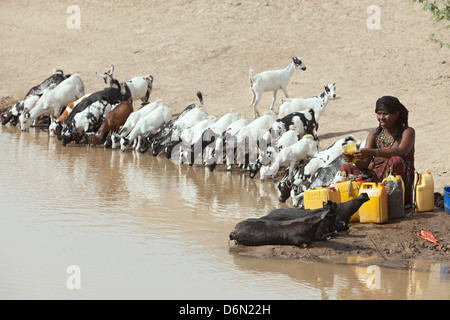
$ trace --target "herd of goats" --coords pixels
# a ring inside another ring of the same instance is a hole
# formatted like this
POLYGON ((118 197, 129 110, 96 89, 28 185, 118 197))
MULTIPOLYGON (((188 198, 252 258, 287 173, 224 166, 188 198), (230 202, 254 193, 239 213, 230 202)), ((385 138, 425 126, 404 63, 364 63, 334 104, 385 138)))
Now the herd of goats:
POLYGON ((97 92, 86 94, 83 82, 79 74, 66 75, 61 69, 55 69, 53 74, 41 83, 31 88, 22 101, 17 102, 8 112, 2 115, 2 125, 19 123, 22 131, 28 130, 39 117, 50 115, 49 135, 58 137, 64 147, 71 142, 94 146, 103 144, 107 148, 119 148, 123 151, 130 149, 143 153, 151 148, 153 156, 165 153, 167 158, 176 158, 179 163, 200 164, 214 170, 217 164, 226 164, 228 170, 232 170, 232 164, 238 164, 240 169, 248 169, 251 179, 259 172, 261 180, 276 177, 281 168, 286 168, 278 184, 278 196, 281 203, 292 197, 293 206, 302 206, 304 191, 310 188, 331 185, 343 178, 338 170, 343 161, 342 146, 355 140, 352 135, 339 140, 323 151, 319 151, 318 122, 329 100, 336 96, 334 83, 326 84, 323 93, 309 98, 289 98, 286 88, 295 69, 307 70, 300 57, 294 56, 288 66, 283 69, 263 72, 253 76, 252 68, 249 75, 255 120, 240 117, 237 112, 231 112, 219 118, 207 114, 201 92, 196 93, 201 103, 189 105, 175 116, 171 107, 163 100, 149 101, 153 83, 153 76, 139 76, 125 82, 120 82, 114 78, 114 66, 104 73, 95 73, 110 86, 97 92), (257 107, 263 92, 273 91, 272 109, 260 116, 257 107), (278 89, 282 89, 286 97, 281 100, 278 116, 272 111, 278 89), (135 111, 132 102, 142 100, 141 107, 135 111))

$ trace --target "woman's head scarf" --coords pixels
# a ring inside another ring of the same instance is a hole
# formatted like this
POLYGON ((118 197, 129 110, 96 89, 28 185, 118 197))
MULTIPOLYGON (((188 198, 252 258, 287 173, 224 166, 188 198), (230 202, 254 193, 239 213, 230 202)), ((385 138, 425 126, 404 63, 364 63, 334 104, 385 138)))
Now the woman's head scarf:
POLYGON ((383 96, 377 100, 375 112, 377 112, 380 110, 384 110, 391 114, 392 114, 398 111, 399 113, 399 118, 402 124, 407 127, 408 125, 408 115, 409 111, 406 108, 396 97, 388 96, 383 96))

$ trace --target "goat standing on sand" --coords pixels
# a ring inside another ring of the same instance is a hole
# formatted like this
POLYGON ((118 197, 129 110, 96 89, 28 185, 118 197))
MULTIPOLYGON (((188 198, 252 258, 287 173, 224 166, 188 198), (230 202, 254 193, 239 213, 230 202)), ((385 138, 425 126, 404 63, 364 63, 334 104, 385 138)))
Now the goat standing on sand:
POLYGON ((252 76, 253 71, 250 67, 249 77, 251 85, 252 97, 251 103, 254 109, 254 116, 255 118, 259 117, 259 113, 257 107, 263 93, 269 91, 273 91, 273 96, 272 103, 270 108, 273 112, 273 107, 276 100, 277 90, 282 89, 286 97, 289 98, 286 88, 289 82, 292 75, 296 68, 301 68, 302 70, 306 70, 306 66, 305 66, 300 58, 296 56, 291 57, 293 60, 285 69, 269 71, 265 71, 254 76, 252 76))
POLYGON ((318 125, 319 118, 323 112, 330 99, 335 98, 336 96, 336 87, 335 83, 329 83, 323 88, 325 89, 320 95, 308 98, 281 99, 281 102, 279 110, 279 119, 294 112, 308 111, 307 110, 313 109, 315 114, 315 119, 318 125))
MULTIPOLYGON (((127 96, 128 94, 131 95, 131 99, 134 101, 141 100, 143 105, 148 104, 149 97, 152 90, 153 78, 150 74, 145 76, 141 76, 135 77, 127 81, 120 84, 121 90, 122 95, 127 96), (129 93, 127 92, 129 89, 129 93)), ((96 72, 96 75, 104 79, 105 85, 107 82, 107 77, 109 77, 111 82, 114 78, 114 65, 111 65, 110 69, 102 74, 96 72)))

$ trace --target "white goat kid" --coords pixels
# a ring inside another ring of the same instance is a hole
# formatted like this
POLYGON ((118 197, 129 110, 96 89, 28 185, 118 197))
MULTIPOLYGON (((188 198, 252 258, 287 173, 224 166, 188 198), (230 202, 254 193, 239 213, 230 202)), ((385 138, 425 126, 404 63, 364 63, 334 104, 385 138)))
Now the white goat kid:
POLYGON ((172 118, 172 110, 169 106, 165 105, 160 105, 146 116, 140 119, 128 136, 121 138, 121 149, 123 152, 126 151, 131 142, 143 135, 155 133, 159 129, 172 118))
POLYGON ((257 107, 262 95, 264 92, 273 91, 273 96, 272 103, 269 109, 273 110, 273 107, 276 100, 277 90, 282 89, 287 99, 289 96, 286 88, 295 69, 300 67, 302 70, 306 70, 306 66, 305 66, 300 58, 296 56, 291 57, 293 60, 285 69, 269 71, 265 71, 254 76, 252 76, 253 71, 250 67, 249 76, 251 85, 252 97, 251 103, 253 107, 254 111, 254 116, 256 119, 259 115, 257 107))
POLYGON ((325 86, 325 90, 320 95, 308 98, 281 99, 281 102, 279 112, 279 119, 291 113, 296 112, 301 112, 313 109, 315 115, 315 119, 317 123, 326 106, 331 98, 335 98, 336 96, 335 89, 336 91, 336 86, 334 83, 330 83, 325 86))
POLYGON ((122 127, 118 133, 114 133, 111 137, 112 143, 112 149, 116 149, 116 148, 120 147, 120 141, 122 137, 126 137, 132 131, 139 121, 141 119, 145 117, 161 105, 168 106, 168 104, 161 99, 159 99, 150 103, 131 113, 122 127))
POLYGON ((273 164, 269 167, 262 167, 260 171, 260 179, 263 180, 267 179, 269 177, 274 177, 278 171, 280 167, 284 166, 288 166, 289 170, 288 179, 291 179, 295 164, 299 161, 307 159, 313 157, 317 154, 318 150, 318 143, 312 135, 304 135, 301 139, 290 146, 283 148, 278 155, 275 160, 273 164))
POLYGON ((61 107, 65 106, 71 102, 76 100, 85 95, 83 82, 79 74, 73 74, 52 89, 46 90, 36 104, 31 110, 25 110, 19 118, 22 132, 28 130, 32 123, 41 115, 47 113, 53 114, 54 118, 57 118, 61 107))
MULTIPOLYGON (((294 125, 290 125, 289 130, 283 133, 278 139, 274 141, 276 143, 267 146, 267 150, 265 153, 266 160, 263 155, 260 155, 259 160, 259 164, 265 164, 266 161, 270 161, 269 162, 277 156, 280 150, 293 144, 301 139, 301 133, 299 129, 294 125)), ((267 134, 262 137, 266 141, 267 134)))

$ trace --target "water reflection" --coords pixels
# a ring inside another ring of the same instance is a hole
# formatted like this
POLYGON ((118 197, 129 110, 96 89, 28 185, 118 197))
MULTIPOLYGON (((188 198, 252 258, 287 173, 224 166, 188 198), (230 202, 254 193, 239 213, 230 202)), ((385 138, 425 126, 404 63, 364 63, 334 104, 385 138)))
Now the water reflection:
POLYGON ((430 266, 431 271, 423 272, 423 266, 413 271, 381 268, 381 285, 379 289, 369 289, 366 284, 370 276, 366 268, 329 263, 308 263, 296 261, 251 258, 228 253, 228 234, 241 219, 263 215, 276 208, 287 206, 278 202, 275 184, 251 179, 246 175, 217 171, 211 172, 200 166, 178 165, 162 156, 154 158, 150 155, 70 144, 66 147, 43 131, 22 132, 17 128, 3 125, 0 129, 0 142, 2 153, 0 180, 0 298, 129 298, 162 299, 426 299, 448 299, 450 284, 447 273, 437 272, 437 265, 430 266), (83 285, 81 291, 69 291, 66 286, 66 267, 72 264, 79 265, 83 273, 83 285))

